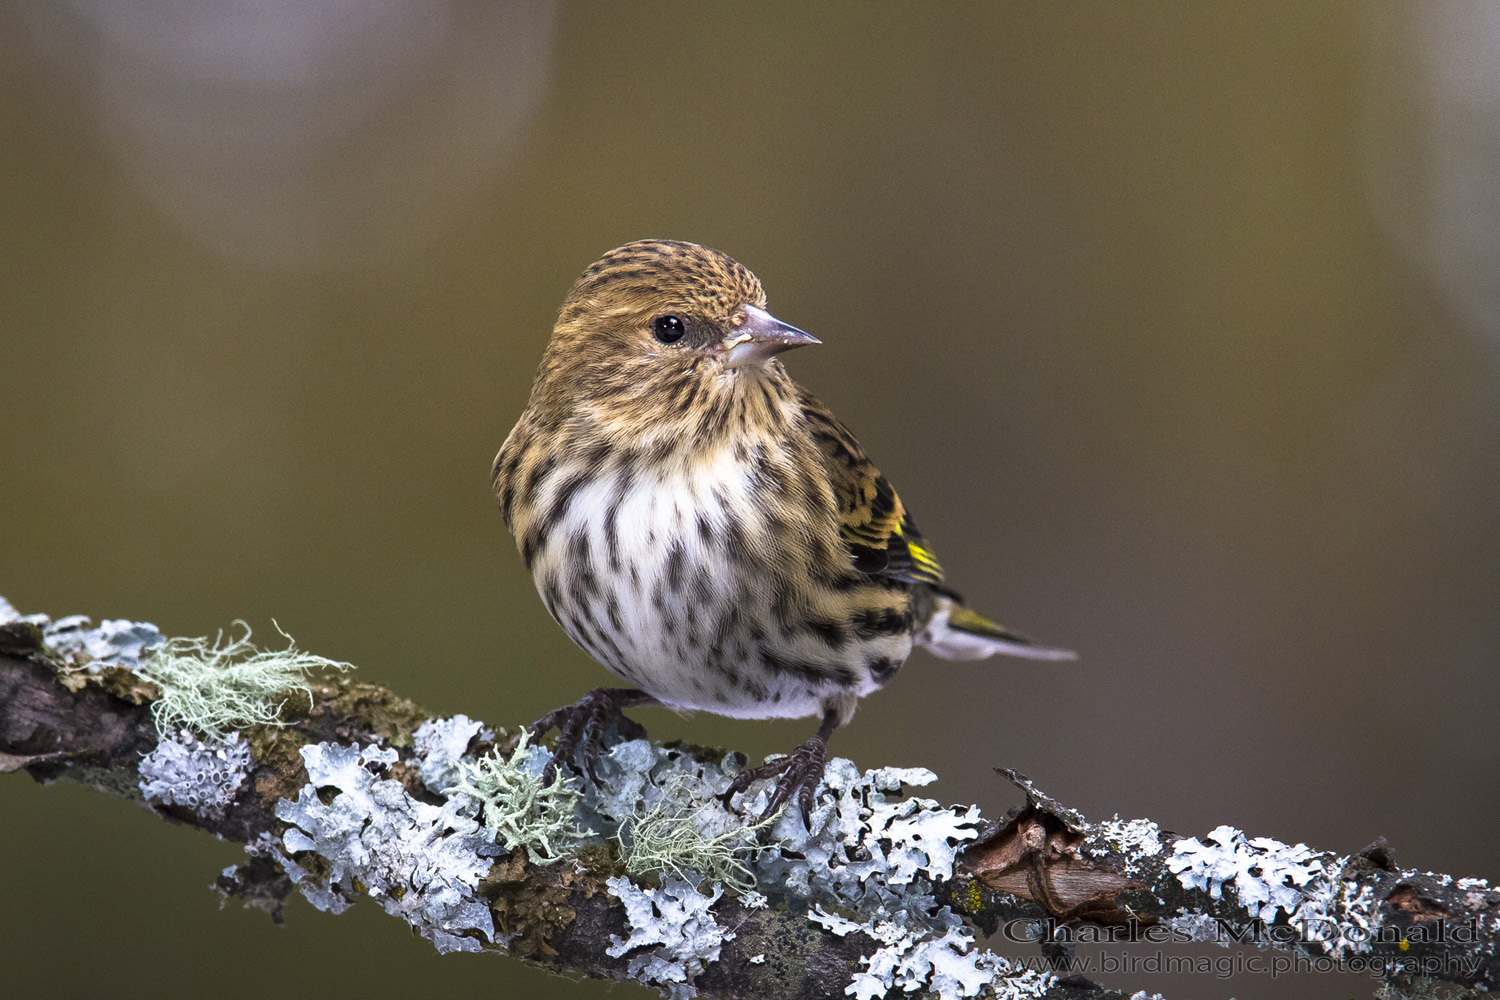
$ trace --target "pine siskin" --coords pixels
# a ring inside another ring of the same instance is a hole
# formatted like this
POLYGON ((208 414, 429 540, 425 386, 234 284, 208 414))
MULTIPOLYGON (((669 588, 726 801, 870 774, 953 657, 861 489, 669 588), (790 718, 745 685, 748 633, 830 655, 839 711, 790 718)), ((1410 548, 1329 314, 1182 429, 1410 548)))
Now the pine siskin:
POLYGON ((607 728, 629 706, 656 705, 741 718, 822 717, 818 733, 790 755, 740 773, 725 800, 763 778, 776 778, 767 816, 795 795, 807 815, 823 769, 827 738, 852 717, 858 699, 889 682, 916 643, 949 660, 1003 653, 1046 659, 1073 658, 1069 651, 1039 646, 964 607, 898 496, 842 422, 788 375, 777 355, 818 340, 768 314, 761 284, 751 272, 722 252, 685 242, 648 239, 615 249, 585 270, 566 298, 524 412, 495 458, 493 478, 498 504, 549 612, 577 644, 634 688, 602 688, 536 722, 536 734, 559 728, 556 759, 571 762, 579 749, 590 773, 607 728))

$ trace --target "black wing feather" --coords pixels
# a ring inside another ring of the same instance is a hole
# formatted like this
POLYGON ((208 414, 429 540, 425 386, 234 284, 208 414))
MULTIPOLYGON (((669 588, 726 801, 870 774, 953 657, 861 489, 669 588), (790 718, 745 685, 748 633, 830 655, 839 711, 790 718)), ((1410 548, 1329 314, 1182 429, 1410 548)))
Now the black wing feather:
POLYGON ((868 575, 911 583, 942 584, 943 570, 887 478, 874 466, 850 431, 821 403, 804 391, 799 402, 820 451, 839 508, 841 534, 850 552, 855 570, 868 575))

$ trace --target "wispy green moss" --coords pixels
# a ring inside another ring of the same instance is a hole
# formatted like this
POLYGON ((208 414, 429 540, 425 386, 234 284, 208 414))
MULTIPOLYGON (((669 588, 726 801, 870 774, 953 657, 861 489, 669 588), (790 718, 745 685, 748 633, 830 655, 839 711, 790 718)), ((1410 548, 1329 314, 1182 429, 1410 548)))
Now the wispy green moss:
POLYGON ((351 665, 298 650, 291 638, 281 631, 288 644, 284 650, 261 650, 251 643, 251 628, 241 620, 234 623, 244 633, 237 637, 219 632, 214 639, 181 637, 169 639, 136 671, 161 688, 161 695, 152 705, 157 729, 164 735, 176 729, 186 729, 221 740, 231 732, 251 725, 282 726, 281 709, 289 698, 300 695, 312 703, 312 694, 307 684, 308 673, 320 669, 349 670, 351 665))
POLYGON ((460 764, 457 783, 445 792, 466 794, 480 805, 482 823, 497 832, 507 851, 524 846, 534 863, 551 864, 566 856, 584 835, 576 820, 574 810, 581 795, 571 780, 560 774, 552 784, 544 787, 539 772, 527 764, 533 748, 528 747, 529 731, 523 729, 518 742, 508 759, 497 749, 473 761, 460 764))

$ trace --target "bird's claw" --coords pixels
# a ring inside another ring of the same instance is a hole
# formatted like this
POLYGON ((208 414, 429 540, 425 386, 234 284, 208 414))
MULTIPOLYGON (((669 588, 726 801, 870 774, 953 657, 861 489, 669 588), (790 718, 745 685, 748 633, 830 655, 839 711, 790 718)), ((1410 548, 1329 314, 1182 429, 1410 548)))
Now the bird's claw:
POLYGON ((614 722, 620 735, 628 740, 645 736, 645 727, 623 715, 620 693, 613 689, 602 688, 592 691, 577 702, 551 711, 528 727, 534 740, 538 741, 553 728, 559 731, 551 759, 543 770, 542 781, 544 786, 552 784, 556 777, 558 762, 564 762, 577 773, 586 773, 593 782, 598 783, 597 766, 601 746, 609 726, 614 722), (580 768, 576 757, 580 750, 584 766, 580 768))
POLYGON ((731 808, 734 795, 744 793, 757 780, 776 777, 767 806, 758 822, 765 823, 774 818, 781 808, 793 798, 801 808, 804 825, 810 832, 815 793, 824 775, 826 756, 826 744, 824 740, 814 737, 786 756, 740 772, 720 798, 726 808, 731 808))

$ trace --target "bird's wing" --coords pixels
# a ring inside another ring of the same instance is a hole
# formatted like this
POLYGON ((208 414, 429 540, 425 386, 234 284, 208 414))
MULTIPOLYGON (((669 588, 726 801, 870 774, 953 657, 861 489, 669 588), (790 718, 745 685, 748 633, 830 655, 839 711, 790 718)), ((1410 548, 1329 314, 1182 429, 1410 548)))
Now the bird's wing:
POLYGON ((800 402, 812 436, 820 450, 838 508, 841 535, 852 556, 855 569, 868 575, 915 583, 942 584, 943 570, 886 477, 874 466, 850 431, 824 405, 803 391, 800 402))

